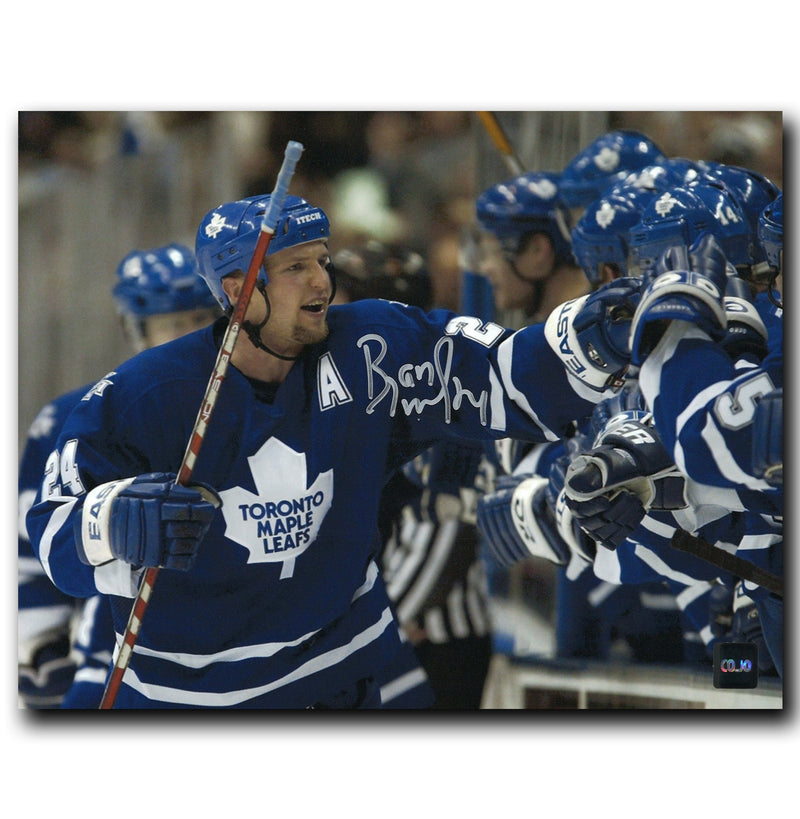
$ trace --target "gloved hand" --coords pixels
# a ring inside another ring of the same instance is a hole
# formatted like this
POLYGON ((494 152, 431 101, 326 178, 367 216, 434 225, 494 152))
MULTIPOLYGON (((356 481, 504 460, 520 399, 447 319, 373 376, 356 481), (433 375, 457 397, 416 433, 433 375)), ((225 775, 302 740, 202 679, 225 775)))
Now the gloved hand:
POLYGON ((595 392, 602 392, 608 388, 618 388, 630 362, 628 341, 632 317, 641 296, 642 280, 636 277, 623 277, 607 283, 589 295, 566 302, 555 309, 545 322, 545 336, 551 348, 560 358, 568 373, 595 392))
POLYGON ((613 550, 623 543, 640 524, 646 513, 644 506, 639 498, 629 490, 621 489, 612 496, 600 495, 589 500, 577 501, 567 495, 566 502, 578 524, 584 532, 601 545, 613 550))
POLYGON ((749 355, 759 362, 767 355, 767 330, 755 306, 748 300, 740 297, 726 296, 723 301, 727 323, 726 335, 721 339, 721 345, 734 362, 744 355, 749 355))
POLYGON ((556 532, 567 546, 569 550, 569 559, 566 570, 566 578, 573 581, 594 563, 597 551, 596 543, 586 532, 581 529, 571 510, 567 505, 564 485, 566 473, 572 456, 568 454, 555 460, 550 466, 547 487, 545 493, 545 499, 555 521, 556 532))
POLYGON ((50 635, 32 651, 28 662, 18 664, 18 693, 27 709, 57 709, 71 685, 77 668, 76 660, 71 656, 71 646, 68 634, 50 635))
POLYGON ((527 474, 520 476, 508 476, 500 479, 495 492, 480 497, 477 506, 477 522, 493 555, 500 565, 507 567, 532 556, 541 557, 560 565, 567 563, 569 556, 569 548, 558 535, 552 511, 546 503, 545 494, 548 478, 527 474))
POLYGON ((619 391, 613 396, 597 403, 593 409, 587 434, 593 440, 602 433, 611 418, 625 411, 632 410, 644 413, 649 412, 637 380, 627 378, 619 391))
POLYGON ((726 584, 715 581, 709 594, 708 602, 709 608, 709 624, 712 635, 720 641, 729 640, 733 617, 733 600, 734 590, 726 584))
POLYGON ((784 446, 783 429, 783 389, 779 388, 768 393, 759 400, 756 406, 753 423, 752 454, 753 474, 765 480, 772 486, 779 486, 783 484, 783 450, 784 446))
POLYGON ((195 562, 199 546, 209 527, 216 509, 221 506, 221 499, 214 490, 204 484, 188 487, 176 484, 174 474, 151 473, 100 485, 91 490, 84 504, 82 515, 76 519, 76 542, 81 560, 89 565, 97 566, 117 558, 138 568, 149 567, 189 570, 195 562))
POLYGON ((620 413, 609 420, 604 431, 595 440, 593 448, 577 455, 570 464, 565 477, 565 502, 583 530, 607 548, 616 549, 639 524, 649 509, 678 509, 687 507, 684 490, 685 482, 662 443, 648 414, 633 410, 620 413))
POLYGON ((677 249, 666 252, 664 262, 667 272, 662 273, 647 287, 638 304, 630 329, 630 344, 631 360, 635 366, 641 366, 649 354, 654 349, 672 321, 679 320, 690 322, 718 341, 726 336, 727 319, 723 303, 727 280, 727 261, 715 237, 704 232, 690 248, 689 257, 690 269, 670 269, 671 264, 685 264, 685 256, 677 249))

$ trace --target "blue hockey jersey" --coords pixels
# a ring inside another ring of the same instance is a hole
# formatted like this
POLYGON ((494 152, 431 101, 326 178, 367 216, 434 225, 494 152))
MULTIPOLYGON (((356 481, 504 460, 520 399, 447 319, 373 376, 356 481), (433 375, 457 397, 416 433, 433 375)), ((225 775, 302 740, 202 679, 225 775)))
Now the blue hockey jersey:
POLYGON ((712 342, 704 332, 684 322, 674 322, 657 347, 641 366, 639 383, 662 439, 681 471, 699 483, 727 490, 727 503, 731 509, 760 511, 778 516, 782 515, 783 491, 752 475, 752 433, 756 403, 760 397, 783 385, 783 338, 782 311, 773 308, 762 294, 754 301, 768 330, 768 355, 758 367, 743 361, 733 362, 721 346, 712 342))
POLYGON ((21 654, 38 641, 41 635, 56 630, 68 635, 70 620, 77 604, 74 598, 56 588, 45 574, 32 548, 25 521, 28 512, 41 485, 44 468, 64 421, 72 409, 89 390, 90 385, 69 392, 51 401, 41 409, 29 428, 19 467, 18 478, 18 498, 19 520, 18 545, 18 613, 19 643, 21 654))
MULTIPOLYGON (((390 662, 400 645, 397 627, 376 563, 378 503, 386 478, 395 468, 442 437, 558 439, 572 419, 590 414, 592 407, 571 390, 560 360, 551 352, 540 324, 513 333, 496 325, 438 310, 428 313, 392 302, 365 301, 329 308, 330 337, 306 349, 282 383, 272 392, 229 367, 193 473, 193 481, 209 483, 223 499, 191 571, 161 571, 115 705, 121 708, 304 708, 330 698, 390 662)), ((94 568, 79 561, 72 534, 87 492, 101 483, 154 471, 177 473, 215 362, 224 325, 218 324, 139 354, 97 383, 68 419, 51 458, 51 468, 28 518, 28 529, 42 565, 58 587, 72 596, 110 595, 117 633, 123 633, 140 576, 134 567, 116 560, 94 568)))

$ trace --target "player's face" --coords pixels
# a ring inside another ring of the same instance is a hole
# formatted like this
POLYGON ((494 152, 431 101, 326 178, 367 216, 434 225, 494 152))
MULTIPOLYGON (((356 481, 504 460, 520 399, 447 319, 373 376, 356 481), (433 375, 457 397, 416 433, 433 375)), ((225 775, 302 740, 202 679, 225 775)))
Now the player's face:
POLYGON ((219 313, 215 309, 203 308, 156 315, 148 317, 145 322, 144 333, 146 346, 151 347, 162 344, 210 324, 219 313))
MULTIPOLYGON (((332 286, 326 267, 330 260, 327 242, 316 241, 281 250, 267 257, 266 264, 268 278, 267 293, 271 310, 269 319, 262 330, 262 338, 266 345, 277 352, 288 355, 295 355, 306 345, 322 341, 328 335, 327 316, 332 286)), ((255 309, 263 311, 263 301, 255 299, 255 309)), ((263 314, 259 317, 253 316, 252 320, 263 321, 263 314)))
POLYGON ((481 238, 480 251, 479 272, 490 279, 495 305, 498 309, 513 309, 525 307, 531 297, 532 287, 515 275, 509 263, 497 238, 489 234, 483 234, 481 238))

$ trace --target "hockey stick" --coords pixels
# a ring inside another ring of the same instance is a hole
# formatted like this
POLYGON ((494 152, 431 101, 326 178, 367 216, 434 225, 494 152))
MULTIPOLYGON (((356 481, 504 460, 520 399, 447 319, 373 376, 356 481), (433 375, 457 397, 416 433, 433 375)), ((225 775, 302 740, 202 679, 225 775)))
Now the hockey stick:
POLYGON ((483 112, 479 111, 477 113, 487 132, 493 143, 501 155, 509 171, 516 176, 525 173, 525 169, 500 123, 495 113, 491 112, 483 112))
MULTIPOLYGON (((517 177, 526 173, 525 167, 519 158, 496 114, 492 112, 484 112, 478 111, 478 115, 494 145, 502 157, 508 170, 517 177)), ((566 241, 571 242, 571 231, 561 207, 555 207, 554 218, 563 237, 566 241)))
POLYGON ((749 581, 783 598, 783 582, 782 578, 762 569, 751 562, 723 550, 715 547, 706 541, 683 530, 679 529, 672 535, 671 546, 679 550, 695 556, 732 574, 740 579, 749 581))
MULTIPOLYGON (((188 486, 212 414, 255 286, 281 211, 296 164, 302 154, 303 145, 291 140, 287 145, 284 158, 269 205, 263 217, 258 240, 241 291, 222 341, 212 374, 209 381, 175 483, 188 486)), ((145 570, 126 628, 122 644, 110 676, 99 709, 104 710, 112 708, 139 634, 143 617, 159 572, 157 566, 145 570)))

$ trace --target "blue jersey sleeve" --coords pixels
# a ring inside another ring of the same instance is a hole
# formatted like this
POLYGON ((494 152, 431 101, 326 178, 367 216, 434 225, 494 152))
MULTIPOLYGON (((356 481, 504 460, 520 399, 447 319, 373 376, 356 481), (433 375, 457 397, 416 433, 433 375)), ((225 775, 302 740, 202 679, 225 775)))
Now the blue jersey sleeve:
MULTIPOLYGON (((567 433, 573 420, 589 416, 594 405, 575 392, 560 361, 546 341, 543 324, 531 325, 515 332, 471 316, 460 316, 444 310, 424 311, 388 302, 365 301, 346 306, 350 333, 357 333, 352 343, 366 370, 367 413, 382 412, 409 420, 403 433, 414 437, 449 436, 476 438, 514 437, 534 441, 557 441, 567 433)), ((331 324, 335 330, 341 313, 331 310, 331 324)))
POLYGON ((700 331, 681 322, 673 322, 659 345, 643 364, 639 376, 640 386, 664 442, 680 470, 699 483, 760 493, 777 494, 766 482, 752 475, 752 442, 753 420, 758 399, 783 383, 776 370, 733 363, 722 348, 700 331))
POLYGON ((30 426, 20 462, 18 476, 19 531, 18 536, 18 617, 20 650, 24 653, 53 631, 69 632, 69 623, 76 606, 76 601, 55 586, 47 576, 33 549, 26 524, 26 516, 44 479, 48 457, 54 448, 59 433, 69 413, 90 387, 86 386, 62 395, 45 405, 30 426))

